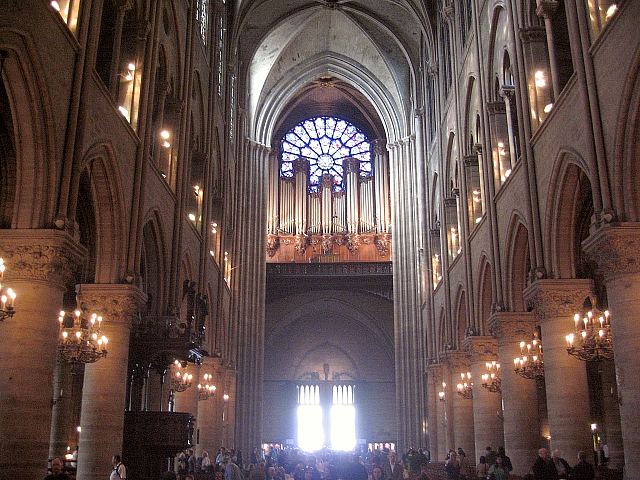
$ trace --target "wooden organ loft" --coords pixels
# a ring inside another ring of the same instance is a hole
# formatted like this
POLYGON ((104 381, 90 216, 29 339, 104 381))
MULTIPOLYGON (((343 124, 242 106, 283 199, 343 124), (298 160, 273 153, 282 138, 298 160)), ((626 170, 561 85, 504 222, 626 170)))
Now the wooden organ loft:
POLYGON ((381 140, 370 141, 357 127, 342 119, 331 117, 318 117, 303 121, 282 137, 278 155, 270 158, 267 230, 267 263, 387 262, 391 260, 391 236, 388 153, 381 140))

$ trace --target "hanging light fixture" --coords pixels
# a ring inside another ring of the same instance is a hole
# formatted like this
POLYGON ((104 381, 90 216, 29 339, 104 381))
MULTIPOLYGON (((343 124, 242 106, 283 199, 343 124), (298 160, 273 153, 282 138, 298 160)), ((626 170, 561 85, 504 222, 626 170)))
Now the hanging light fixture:
POLYGON ((515 373, 524 378, 540 381, 544 378, 544 365, 542 344, 537 332, 536 332, 532 341, 528 343, 524 341, 520 341, 520 348, 521 356, 514 358, 514 367, 515 373))
POLYGON ((473 399, 473 384, 471 381, 471 375, 470 371, 465 373, 460 373, 461 383, 457 383, 457 394, 466 399, 473 399))
POLYGON ((445 401, 446 393, 445 394, 446 386, 446 382, 442 382, 442 390, 438 392, 438 396, 440 401, 445 401))
POLYGON ((608 309, 603 312, 596 309, 587 309, 586 313, 583 312, 574 314, 574 332, 569 334, 565 337, 567 344, 567 352, 571 355, 583 361, 598 361, 612 359, 614 355, 613 350, 611 330, 611 317, 608 309))
POLYGON ((491 392, 496 393, 501 393, 501 387, 500 364, 495 361, 486 362, 487 373, 482 374, 482 387, 487 389, 491 392))
POLYGON ((15 313, 15 300, 17 295, 13 289, 8 287, 4 283, 4 274, 6 267, 2 258, 0 258, 0 321, 13 317, 15 313))
POLYGON ((58 350, 62 359, 67 362, 76 364, 79 363, 93 363, 107 355, 107 350, 108 338, 101 333, 101 329, 103 318, 94 312, 88 317, 82 308, 78 308, 72 312, 60 311, 58 318, 59 326, 58 350))
POLYGON ((203 401, 208 399, 215 395, 216 387, 215 385, 211 384, 213 377, 211 374, 205 373, 203 377, 205 383, 200 383, 197 385, 198 391, 198 400, 203 401))
POLYGON ((171 378, 170 384, 170 388, 176 392, 182 392, 188 389, 192 385, 192 381, 193 375, 185 371, 186 365, 185 368, 179 360, 174 360, 174 366, 175 372, 171 378))

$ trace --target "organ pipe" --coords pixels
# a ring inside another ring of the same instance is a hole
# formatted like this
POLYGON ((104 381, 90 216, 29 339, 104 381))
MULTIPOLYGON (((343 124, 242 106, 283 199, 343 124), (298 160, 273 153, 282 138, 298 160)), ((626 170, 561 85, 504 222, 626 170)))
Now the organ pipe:
POLYGON ((268 210, 268 220, 267 227, 268 229, 267 234, 276 234, 279 226, 278 209, 279 183, 279 162, 277 156, 273 153, 269 155, 269 187, 268 210))
POLYGON ((333 206, 334 210, 333 225, 333 233, 343 233, 346 229, 346 210, 345 201, 346 197, 345 192, 341 191, 342 192, 336 192, 333 196, 333 206))
POLYGON ((306 233, 307 227, 307 209, 308 187, 308 183, 309 161, 305 159, 299 159, 294 162, 295 182, 295 234, 302 234, 306 233))
POLYGON ((309 231, 313 234, 322 234, 322 218, 321 214, 322 210, 322 199, 320 193, 312 193, 309 198, 309 231))
POLYGON ((322 209, 322 234, 329 234, 333 233, 333 210, 332 206, 333 180, 333 176, 325 174, 322 178, 321 183, 322 209))
POLYGON ((358 222, 359 218, 358 205, 358 186, 359 160, 350 158, 343 161, 346 181, 347 211, 347 229, 348 233, 358 233, 358 222))
POLYGON ((360 197, 359 201, 360 205, 360 233, 367 233, 374 229, 374 220, 373 191, 373 183, 371 177, 360 178, 360 197))
POLYGON ((293 181, 289 179, 281 179, 280 206, 280 228, 284 233, 292 234, 294 227, 294 209, 295 199, 294 195, 295 191, 295 186, 293 181))

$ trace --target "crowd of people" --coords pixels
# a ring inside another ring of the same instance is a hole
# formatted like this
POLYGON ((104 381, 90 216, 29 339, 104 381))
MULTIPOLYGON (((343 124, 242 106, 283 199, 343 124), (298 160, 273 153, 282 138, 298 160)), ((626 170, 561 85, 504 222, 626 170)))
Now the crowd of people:
MULTIPOLYGON (((175 457, 173 471, 164 472, 162 480, 439 480, 437 462, 432 464, 429 450, 409 448, 402 456, 387 448, 355 452, 338 452, 325 449, 312 454, 295 448, 282 448, 276 444, 265 451, 260 448, 255 448, 248 459, 243 458, 242 451, 221 447, 214 456, 203 450, 198 454, 192 449, 186 450, 175 457)), ((444 463, 444 473, 449 480, 510 480, 513 468, 511 460, 502 446, 495 450, 488 445, 476 464, 468 457, 462 448, 449 450, 444 463)), ((576 464, 572 467, 555 449, 551 455, 546 448, 541 448, 528 476, 532 480, 592 480, 596 479, 594 466, 589 463, 585 452, 580 452, 576 464)), ((127 470, 119 455, 114 455, 112 461, 113 469, 109 480, 127 479, 127 470)), ((51 473, 44 480, 70 480, 63 471, 63 462, 57 458, 51 462, 51 473)))

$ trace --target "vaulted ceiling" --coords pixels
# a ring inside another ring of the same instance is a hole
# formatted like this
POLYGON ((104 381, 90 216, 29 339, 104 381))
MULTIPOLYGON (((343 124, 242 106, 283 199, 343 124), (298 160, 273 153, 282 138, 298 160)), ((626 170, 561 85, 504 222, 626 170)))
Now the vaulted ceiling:
POLYGON ((407 134, 410 130, 412 109, 415 105, 415 82, 422 56, 431 36, 421 2, 406 0, 244 0, 239 2, 235 33, 239 73, 240 101, 245 107, 248 117, 250 135, 267 143, 273 140, 275 129, 283 124, 283 114, 293 112, 291 106, 300 103, 296 98, 313 93, 316 99, 323 93, 326 101, 329 92, 318 92, 317 84, 322 78, 329 77, 339 81, 343 88, 336 92, 336 107, 351 93, 355 113, 368 117, 369 125, 376 129, 383 127, 388 138, 393 139, 407 134))

